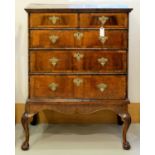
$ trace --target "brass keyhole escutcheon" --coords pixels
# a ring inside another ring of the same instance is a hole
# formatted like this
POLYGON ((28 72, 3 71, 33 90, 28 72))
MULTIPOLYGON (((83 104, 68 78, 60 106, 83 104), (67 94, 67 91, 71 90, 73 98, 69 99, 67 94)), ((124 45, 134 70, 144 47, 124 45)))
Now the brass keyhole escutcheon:
POLYGON ((79 52, 76 53, 74 53, 74 58, 78 59, 76 60, 79 61, 84 57, 84 56, 85 55, 79 52))
POLYGON ((102 92, 104 92, 107 87, 107 84, 103 83, 101 83, 97 85, 97 88, 102 92))
POLYGON ((49 59, 49 61, 53 66, 57 66, 56 65, 59 61, 59 59, 55 57, 51 57, 53 58, 49 59))
POLYGON ((53 35, 49 36, 50 41, 54 44, 56 43, 59 38, 60 37, 56 35, 53 35))
POLYGON ((56 91, 56 90, 58 86, 58 84, 53 82, 54 83, 50 83, 48 86, 52 91, 56 91))
POLYGON ((81 40, 83 36, 83 33, 81 32, 76 32, 75 31, 74 36, 77 40, 81 40))
POLYGON ((83 82, 83 79, 79 78, 75 78, 73 81, 73 82, 76 86, 80 86, 83 82))
POLYGON ((96 60, 102 65, 100 66, 104 66, 108 61, 108 59, 104 57, 102 57, 96 60))

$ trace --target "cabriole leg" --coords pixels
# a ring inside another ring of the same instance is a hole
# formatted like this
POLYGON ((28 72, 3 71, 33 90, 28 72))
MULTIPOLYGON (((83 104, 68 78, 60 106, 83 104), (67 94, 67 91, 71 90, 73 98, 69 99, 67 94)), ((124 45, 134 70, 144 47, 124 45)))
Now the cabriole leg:
POLYGON ((25 112, 23 115, 21 120, 22 124, 25 134, 25 140, 22 145, 22 147, 21 145, 22 150, 28 150, 29 148, 29 114, 25 112))
POLYGON ((119 115, 124 123, 123 126, 123 130, 122 134, 123 138, 123 147, 125 150, 129 150, 130 149, 130 145, 128 141, 127 140, 127 132, 131 123, 131 117, 129 113, 123 113, 119 114, 119 115))

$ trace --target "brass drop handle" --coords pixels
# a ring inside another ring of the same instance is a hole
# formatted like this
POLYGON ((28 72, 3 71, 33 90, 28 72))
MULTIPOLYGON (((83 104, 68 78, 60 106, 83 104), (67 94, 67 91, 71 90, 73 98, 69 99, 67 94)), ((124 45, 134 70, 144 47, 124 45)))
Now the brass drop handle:
POLYGON ((104 44, 108 38, 107 36, 99 36, 99 40, 100 40, 102 44, 104 44))
POLYGON ((99 18, 98 16, 98 19, 101 23, 102 26, 106 23, 109 18, 109 17, 104 16, 100 16, 99 18))
POLYGON ((104 92, 107 87, 108 86, 104 83, 101 83, 97 85, 97 88, 102 92, 104 92))
POLYGON ((76 53, 75 52, 73 56, 75 56, 73 57, 77 59, 77 61, 80 61, 82 57, 83 59, 84 56, 85 55, 79 52, 76 53))
POLYGON ((52 16, 48 18, 49 20, 52 24, 56 24, 59 19, 60 21, 60 17, 54 16, 52 16))
POLYGON ((77 78, 76 77, 73 81, 73 82, 76 86, 80 86, 83 82, 83 79, 77 78))
POLYGON ((50 83, 48 86, 52 91, 56 91, 56 90, 58 86, 58 84, 53 82, 54 83, 50 83))
POLYGON ((102 65, 100 66, 104 66, 108 61, 108 59, 104 57, 100 57, 102 58, 98 58, 97 61, 102 65))
POLYGON ((56 65, 59 61, 59 59, 55 57, 53 57, 49 59, 49 61, 53 66, 57 66, 56 65))
POLYGON ((50 41, 54 44, 56 43, 59 38, 60 37, 56 35, 53 35, 49 36, 50 41))
POLYGON ((83 33, 81 32, 76 32, 75 31, 74 36, 77 40, 81 40, 83 36, 83 33))

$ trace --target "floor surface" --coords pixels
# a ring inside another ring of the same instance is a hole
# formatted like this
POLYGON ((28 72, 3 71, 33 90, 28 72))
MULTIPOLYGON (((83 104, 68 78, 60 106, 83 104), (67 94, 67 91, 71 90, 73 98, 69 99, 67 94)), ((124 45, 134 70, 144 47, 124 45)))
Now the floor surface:
POLYGON ((128 151, 122 149, 121 140, 121 131, 122 127, 115 124, 96 124, 90 125, 64 124, 54 124, 52 125, 42 124, 35 126, 30 126, 30 151, 22 151, 20 148, 22 143, 24 139, 23 130, 20 124, 16 124, 16 155, 140 155, 139 145, 140 133, 140 128, 139 124, 132 124, 129 129, 128 134, 128 139, 130 142, 132 148, 128 151))

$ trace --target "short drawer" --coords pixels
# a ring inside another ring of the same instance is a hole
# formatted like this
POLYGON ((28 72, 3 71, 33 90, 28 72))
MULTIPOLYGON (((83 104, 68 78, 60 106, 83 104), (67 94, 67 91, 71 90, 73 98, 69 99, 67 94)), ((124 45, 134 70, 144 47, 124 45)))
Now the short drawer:
POLYGON ((68 13, 70 14, 64 13, 33 13, 31 14, 30 15, 30 28, 38 27, 39 28, 47 27, 48 28, 55 28, 72 27, 77 27, 78 25, 78 18, 77 14, 68 13))
POLYGON ((128 17, 126 13, 88 13, 90 14, 85 13, 81 13, 80 16, 80 27, 89 28, 94 28, 98 27, 96 28, 103 26, 106 28, 127 28, 128 26, 128 17))
POLYGON ((30 51, 30 72, 41 72, 39 73, 45 72, 49 73, 54 72, 93 72, 114 73, 126 73, 127 67, 127 55, 126 51, 101 51, 95 50, 97 51, 90 50, 86 51, 82 50, 74 51, 65 51, 61 50, 63 51, 30 51))
POLYGON ((125 30, 106 30, 105 33, 105 37, 99 37, 99 30, 78 30, 80 31, 72 30, 31 30, 30 33, 30 48, 72 48, 76 47, 83 48, 118 48, 122 49, 127 48, 127 31, 125 30))
POLYGON ((108 76, 84 75, 75 76, 73 75, 60 75, 62 76, 57 75, 53 76, 45 75, 33 75, 31 76, 30 77, 30 98, 81 98, 86 99, 84 98, 97 99, 125 99, 126 97, 126 87, 127 89, 126 83, 127 79, 126 76, 116 75, 118 76, 108 76))

